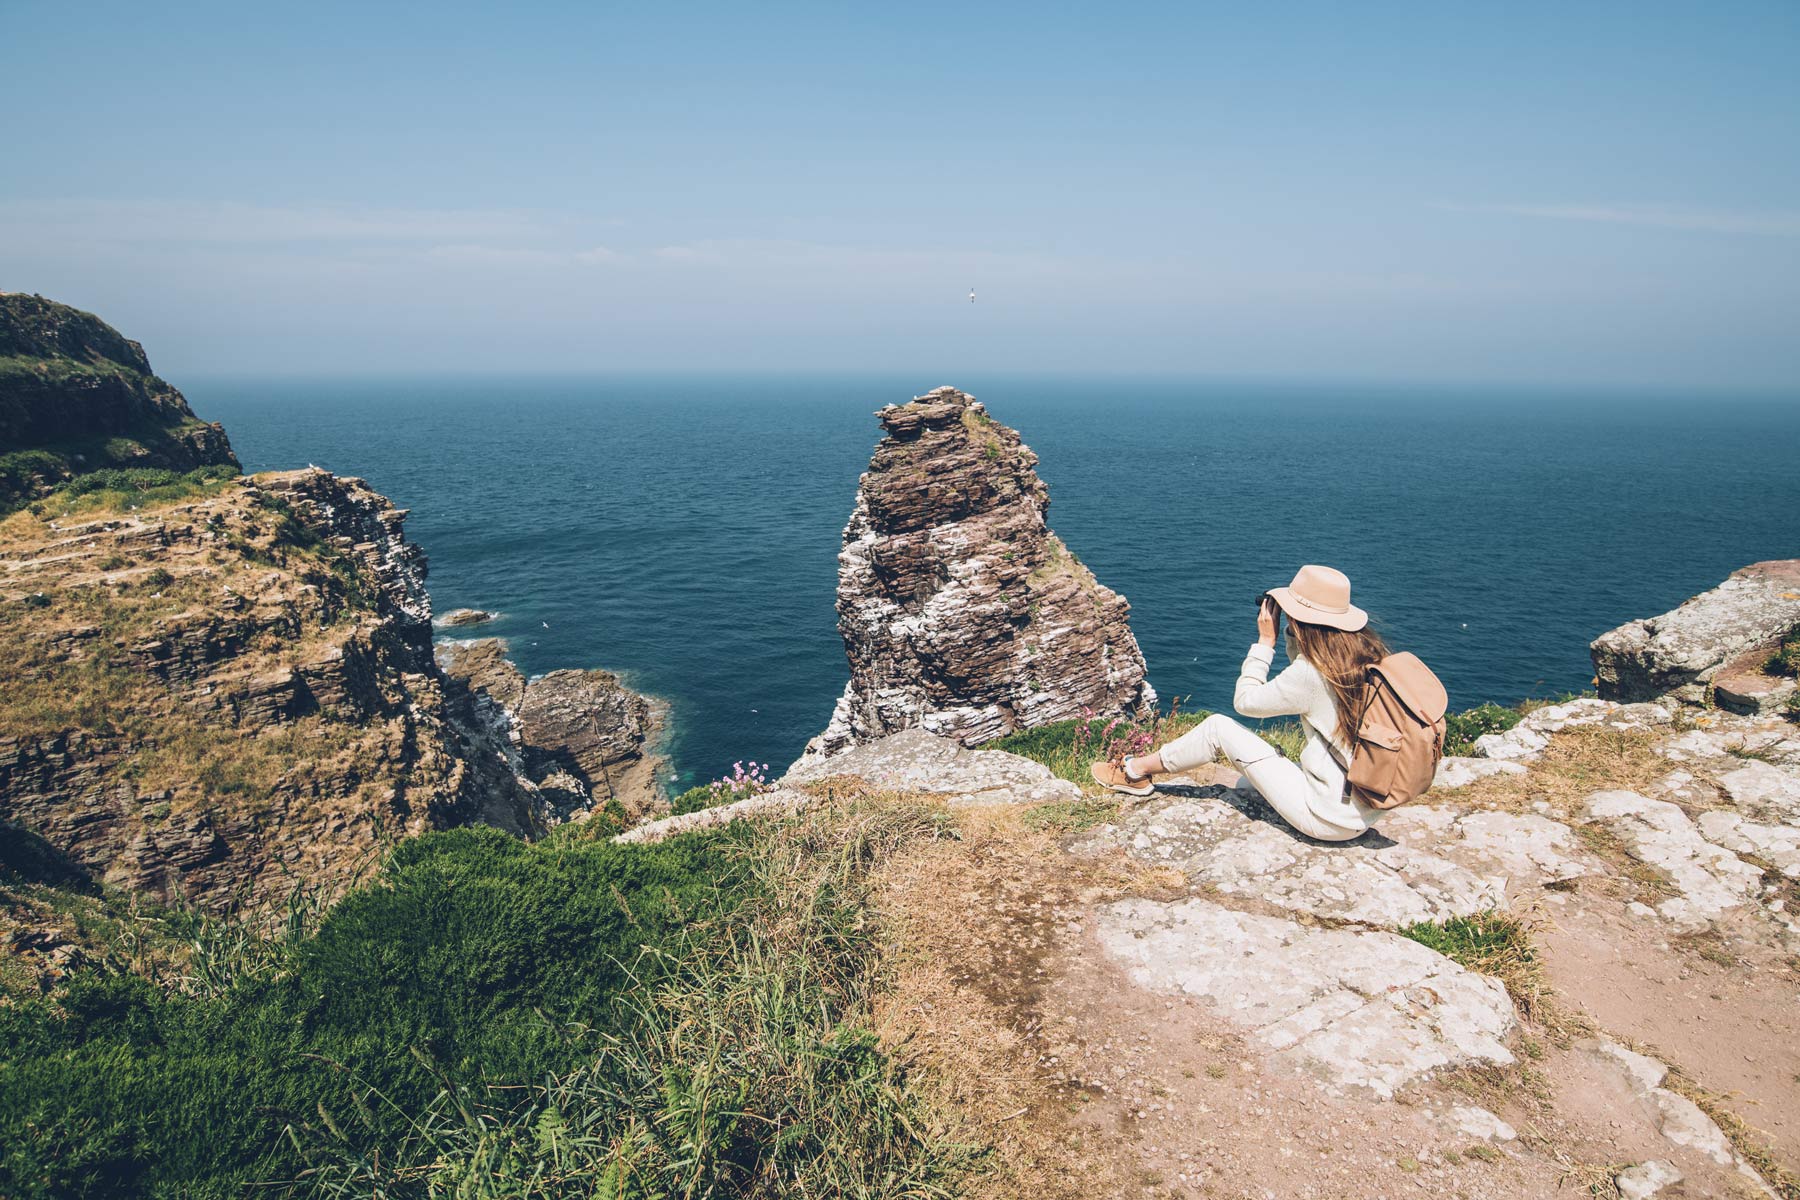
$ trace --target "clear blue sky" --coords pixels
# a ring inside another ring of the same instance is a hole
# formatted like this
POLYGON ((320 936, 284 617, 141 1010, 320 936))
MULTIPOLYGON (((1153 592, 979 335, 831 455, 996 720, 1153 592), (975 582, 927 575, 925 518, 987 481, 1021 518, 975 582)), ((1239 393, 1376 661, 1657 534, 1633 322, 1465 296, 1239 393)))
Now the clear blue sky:
POLYGON ((1045 4, 85 4, 0 0, 0 69, 8 99, 0 178, 0 289, 41 292, 97 311, 145 343, 162 374, 725 368, 907 370, 930 384, 961 371, 1058 371, 1781 388, 1800 387, 1800 3, 1045 4))

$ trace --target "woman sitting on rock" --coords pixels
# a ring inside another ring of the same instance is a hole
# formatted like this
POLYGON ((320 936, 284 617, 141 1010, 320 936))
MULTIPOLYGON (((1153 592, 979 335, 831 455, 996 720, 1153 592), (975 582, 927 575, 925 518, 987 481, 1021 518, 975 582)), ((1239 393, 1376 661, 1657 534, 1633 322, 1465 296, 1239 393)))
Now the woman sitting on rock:
POLYGON ((1142 798, 1153 793, 1153 776, 1205 768, 1222 753, 1288 823, 1308 837, 1328 841, 1352 840, 1374 825, 1382 814, 1347 795, 1345 766, 1352 752, 1341 726, 1359 715, 1368 668, 1389 653, 1380 636, 1367 629, 1368 613, 1350 604, 1350 583, 1343 573, 1325 566, 1303 565, 1289 587, 1272 589, 1260 599, 1257 618, 1258 638, 1245 659, 1234 692, 1234 709, 1248 718, 1299 715, 1307 739, 1298 764, 1286 760, 1278 749, 1232 718, 1217 713, 1148 756, 1096 763, 1090 768, 1096 781, 1115 791, 1142 798), (1274 655, 1278 608, 1287 615, 1288 667, 1273 680, 1267 679, 1274 655))

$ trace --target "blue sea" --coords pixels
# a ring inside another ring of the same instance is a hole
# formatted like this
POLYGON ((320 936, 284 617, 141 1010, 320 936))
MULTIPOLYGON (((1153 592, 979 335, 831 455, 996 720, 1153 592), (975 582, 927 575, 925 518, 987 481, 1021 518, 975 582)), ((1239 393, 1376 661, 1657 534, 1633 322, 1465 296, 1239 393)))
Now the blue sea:
POLYGON ((881 432, 872 411, 947 382, 970 390, 1038 452, 1052 498, 1049 523, 1106 584, 1126 595, 1157 691, 1194 707, 1227 708, 1237 665, 1254 634, 1253 598, 1310 560, 1342 568, 1392 643, 1420 654, 1444 679, 1456 708, 1589 688, 1589 640, 1623 621, 1664 611, 1750 561, 1800 556, 1800 399, 1167 381, 712 375, 667 377, 183 381, 196 412, 224 423, 247 471, 315 465, 362 478, 412 512, 406 529, 428 551, 435 608, 480 607, 504 614, 482 631, 506 637, 524 671, 603 666, 672 703, 675 785, 707 781, 744 759, 785 766, 824 725, 848 674, 834 615, 836 552, 861 473, 881 432))

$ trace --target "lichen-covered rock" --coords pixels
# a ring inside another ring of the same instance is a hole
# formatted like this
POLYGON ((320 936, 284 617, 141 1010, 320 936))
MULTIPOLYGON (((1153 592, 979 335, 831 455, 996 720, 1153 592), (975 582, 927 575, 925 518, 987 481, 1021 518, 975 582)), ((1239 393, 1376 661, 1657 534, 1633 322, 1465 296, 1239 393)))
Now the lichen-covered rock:
POLYGON ((1643 702, 1669 693, 1689 702, 1703 700, 1706 686, 1722 668, 1759 647, 1773 648, 1774 640, 1800 627, 1800 559, 1760 562, 1737 570, 1717 587, 1689 599, 1670 613, 1627 623, 1602 635, 1590 646, 1601 698, 1643 702))
POLYGON ((1800 766, 1785 766, 1752 759, 1721 775, 1718 781, 1722 790, 1732 803, 1749 811, 1766 815, 1771 819, 1800 826, 1800 766))
POLYGON ((1660 705, 1645 703, 1627 705, 1589 697, 1536 709, 1526 714, 1515 726, 1503 732, 1486 734, 1474 740, 1474 756, 1495 760, 1522 763, 1536 761, 1550 744, 1551 735, 1568 729, 1595 726, 1625 731, 1639 731, 1667 725, 1673 720, 1668 710, 1660 705))
MULTIPOLYGON (((1583 1047, 1599 1061, 1615 1069, 1652 1117, 1659 1133, 1673 1146, 1688 1150, 1717 1167, 1729 1168, 1754 1184, 1754 1194, 1773 1195, 1755 1169, 1739 1156, 1725 1132, 1691 1100, 1664 1085, 1669 1075, 1669 1068, 1659 1060, 1626 1048, 1609 1038, 1600 1037, 1587 1042, 1583 1047)), ((1645 1175, 1657 1185, 1648 1190, 1638 1189, 1637 1195, 1654 1195, 1656 1188, 1681 1179, 1672 1167, 1661 1164, 1647 1164, 1663 1168, 1645 1175)))
POLYGON ((1073 848, 1082 854, 1117 849, 1144 863, 1181 869, 1190 884, 1211 888, 1219 895, 1270 904, 1308 917, 1393 928, 1507 907, 1511 884, 1533 885, 1585 875, 1589 869, 1573 834, 1564 826, 1541 816, 1488 812, 1461 813, 1432 805, 1412 805, 1387 815, 1378 830, 1348 843, 1318 843, 1297 834, 1252 792, 1211 788, 1164 795, 1131 807, 1113 824, 1099 827, 1077 839, 1073 848))
POLYGON ((1736 766, 1770 765, 1785 769, 1800 769, 1800 727, 1783 718, 1769 715, 1747 716, 1717 710, 1689 712, 1684 729, 1656 741, 1655 752, 1673 761, 1698 764, 1713 760, 1715 773, 1722 773, 1736 766))
POLYGON ((880 788, 945 796, 953 806, 1011 803, 1029 804, 1080 800, 1084 794, 1077 785, 1056 777, 1046 766, 1027 758, 996 750, 970 750, 954 739, 938 736, 922 729, 911 729, 869 742, 830 758, 804 757, 786 773, 781 783, 790 785, 838 776, 852 776, 880 788))
POLYGON ((1595 793, 1586 801, 1585 814, 1589 820, 1601 822, 1622 840, 1631 856, 1661 872, 1679 893, 1657 903, 1655 910, 1681 930, 1703 930, 1727 912, 1746 904, 1760 891, 1761 871, 1740 860, 1728 849, 1708 841, 1692 820, 1675 804, 1621 789, 1595 793))
POLYGON ((1122 714, 1154 701, 1141 652, 1129 628, 1126 599, 1098 583, 1044 523, 1049 492, 1035 472, 1036 456, 972 397, 948 386, 877 414, 887 432, 863 477, 841 551, 837 606, 851 677, 826 730, 807 748, 810 756, 837 754, 855 744, 916 726, 974 745, 1016 730, 1089 714, 1122 714))
POLYGON ((1464 787, 1483 779, 1505 774, 1520 775, 1525 774, 1528 768, 1522 764, 1502 759, 1448 756, 1441 759, 1435 774, 1432 786, 1439 791, 1464 787))
POLYGON ((1202 999, 1272 1056, 1341 1089, 1365 1090, 1385 1099, 1410 1082, 1440 1069, 1515 1061, 1505 1042, 1517 1026, 1512 1004, 1500 982, 1469 971, 1415 941, 1391 933, 1305 927, 1289 920, 1233 911, 1201 898, 1168 903, 1134 898, 1100 908, 1095 932, 1101 947, 1124 966, 1137 987, 1202 999))

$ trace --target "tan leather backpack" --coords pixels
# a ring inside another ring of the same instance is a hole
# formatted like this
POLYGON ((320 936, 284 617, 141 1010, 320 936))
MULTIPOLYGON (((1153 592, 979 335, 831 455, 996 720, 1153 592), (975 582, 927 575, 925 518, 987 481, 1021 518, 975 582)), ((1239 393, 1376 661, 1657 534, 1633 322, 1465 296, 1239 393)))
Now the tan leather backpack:
POLYGON ((1441 681, 1412 653, 1395 653, 1370 667, 1365 688, 1365 703, 1352 744, 1353 756, 1347 772, 1350 793, 1356 800, 1376 809, 1391 809, 1423 795, 1431 785, 1445 746, 1447 695, 1441 681))

